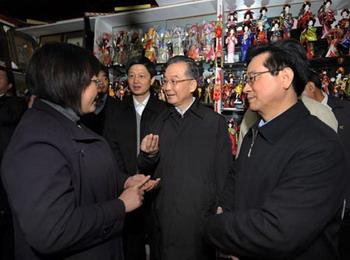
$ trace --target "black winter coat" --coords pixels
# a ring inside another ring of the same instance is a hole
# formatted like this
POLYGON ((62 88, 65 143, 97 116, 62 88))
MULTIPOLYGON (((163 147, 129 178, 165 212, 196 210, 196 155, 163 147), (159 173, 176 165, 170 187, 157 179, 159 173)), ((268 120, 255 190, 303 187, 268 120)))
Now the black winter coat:
POLYGON ((223 188, 225 179, 232 161, 231 146, 228 134, 228 129, 225 119, 220 115, 196 101, 182 117, 173 107, 169 108, 160 115, 150 132, 159 135, 160 149, 158 156, 151 159, 141 153, 139 157, 139 167, 141 171, 152 172, 155 168, 155 177, 161 177, 160 189, 155 202, 155 211, 158 222, 159 250, 159 260, 197 260, 214 259, 214 249, 205 243, 203 233, 203 222, 206 216, 214 212, 216 208, 218 195, 223 188))
POLYGON ((2 172, 2 178, 9 197, 10 206, 14 214, 16 259, 24 260, 51 259, 94 260, 109 259, 118 260, 123 259, 120 234, 124 224, 125 209, 122 201, 117 198, 124 180, 121 180, 115 161, 108 145, 104 139, 85 127, 74 122, 55 109, 40 100, 36 100, 32 108, 25 113, 14 134, 3 159, 2 172))
POLYGON ((311 114, 300 101, 295 105, 260 128, 256 122, 244 138, 241 150, 235 166, 227 181, 221 203, 224 208, 224 214, 210 216, 207 222, 206 229, 209 240, 223 252, 236 256, 240 259, 291 259, 295 260, 332 259, 337 259, 337 235, 340 225, 340 213, 343 203, 345 186, 348 181, 346 174, 345 155, 337 135, 334 131, 311 114))

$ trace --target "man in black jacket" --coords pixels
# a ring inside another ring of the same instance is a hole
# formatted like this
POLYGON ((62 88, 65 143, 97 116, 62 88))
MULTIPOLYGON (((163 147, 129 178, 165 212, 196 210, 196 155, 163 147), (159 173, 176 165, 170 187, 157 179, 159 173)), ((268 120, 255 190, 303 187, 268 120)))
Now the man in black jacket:
POLYGON ((261 117, 252 127, 244 138, 239 156, 227 180, 218 214, 210 216, 206 224, 206 230, 209 241, 225 254, 233 255, 241 259, 293 259, 298 260, 321 259, 337 259, 337 235, 340 225, 340 215, 343 203, 345 187, 348 180, 346 172, 345 154, 336 133, 311 114, 297 97, 303 92, 307 77, 308 66, 303 57, 287 46, 274 44, 255 48, 251 53, 244 90, 248 100, 250 109, 258 112, 261 117))
POLYGON ((157 260, 175 260, 196 259, 207 260, 215 258, 215 251, 203 240, 204 218, 215 211, 219 194, 222 190, 226 176, 232 161, 231 147, 225 118, 204 106, 192 95, 196 91, 199 71, 194 61, 190 58, 183 56, 175 56, 167 61, 162 89, 170 106, 159 116, 148 135, 144 138, 141 144, 141 152, 139 156, 139 169, 148 174, 155 170, 154 176, 161 178, 160 188, 155 200, 154 206, 156 218, 157 260))
MULTIPOLYGON (((128 79, 128 85, 132 94, 121 101, 113 104, 106 115, 105 128, 103 134, 109 143, 121 170, 129 175, 133 175, 138 172, 137 163, 137 156, 139 152, 140 141, 148 131, 149 127, 155 119, 165 108, 165 103, 159 100, 153 93, 151 86, 154 82, 156 73, 155 66, 150 60, 145 57, 137 57, 130 60, 127 65, 128 79)), ((126 221, 124 240, 125 254, 126 260, 141 260, 145 259, 145 244, 152 243, 145 237, 150 235, 148 229, 151 224, 149 220, 150 217, 148 201, 146 197, 144 206, 128 215, 126 221)))
MULTIPOLYGON (((12 71, 4 67, 0 67, 0 162, 1 162, 4 152, 10 140, 11 136, 23 113, 26 109, 25 100, 15 96, 15 86, 14 77, 12 71)), ((7 260, 13 258, 13 231, 10 210, 8 206, 7 198, 0 178, 0 259, 7 260)))

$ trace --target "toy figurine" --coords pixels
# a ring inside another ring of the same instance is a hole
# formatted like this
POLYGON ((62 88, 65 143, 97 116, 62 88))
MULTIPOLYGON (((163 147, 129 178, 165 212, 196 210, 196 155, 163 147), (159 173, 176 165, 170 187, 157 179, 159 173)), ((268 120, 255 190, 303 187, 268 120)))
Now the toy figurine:
POLYGON ((115 51, 115 54, 113 60, 113 65, 120 65, 125 64, 128 55, 127 52, 127 47, 130 46, 130 43, 128 43, 128 32, 124 31, 119 31, 114 34, 113 46, 115 51))
POLYGON ((349 25, 342 40, 341 39, 340 45, 346 50, 348 50, 347 53, 348 51, 347 55, 350 55, 350 25, 349 25))
POLYGON ((339 20, 337 25, 338 25, 340 29, 342 29, 344 34, 346 34, 347 31, 350 23, 349 15, 350 13, 349 9, 346 8, 341 11, 341 17, 343 17, 339 20))
POLYGON ((236 28, 232 27, 227 35, 226 41, 225 41, 227 48, 227 62, 230 63, 234 63, 235 47, 238 41, 236 37, 236 34, 235 29, 236 28))
POLYGON ((101 63, 106 66, 107 66, 111 65, 114 53, 113 46, 112 48, 111 42, 112 34, 110 33, 102 33, 97 42, 98 48, 96 51, 96 55, 101 63))
MULTIPOLYGON (((231 141, 231 147, 232 155, 235 156, 236 156, 238 147, 238 124, 232 121, 229 121, 228 126, 229 137, 231 141)), ((232 259, 231 257, 228 259, 232 259)))
POLYGON ((327 70, 323 70, 320 77, 323 92, 325 92, 328 96, 330 92, 329 89, 330 79, 328 75, 327 74, 327 70))
POLYGON ((290 33, 292 29, 294 24, 294 20, 291 13, 290 12, 290 7, 292 7, 288 4, 285 4, 281 13, 280 20, 281 30, 282 28, 283 34, 283 39, 288 39, 292 36, 291 35, 290 33))
POLYGON ((328 32, 326 35, 327 40, 328 42, 329 48, 325 56, 326 57, 335 57, 339 56, 339 53, 337 45, 342 40, 343 32, 339 27, 337 27, 328 31, 328 32))
POLYGON ((307 1, 305 1, 301 8, 300 12, 299 13, 297 27, 302 30, 303 30, 306 28, 307 28, 309 20, 313 17, 313 15, 310 9, 311 5, 311 2, 307 1))
POLYGON ((307 53, 307 57, 308 59, 312 59, 314 56, 314 42, 317 41, 317 37, 316 28, 314 25, 315 23, 315 19, 313 18, 311 18, 308 23, 308 27, 304 29, 301 33, 300 38, 300 42, 305 48, 306 46, 307 53))
POLYGON ((172 38, 173 52, 173 56, 182 55, 184 55, 184 43, 185 33, 183 28, 178 26, 173 29, 172 38))
POLYGON ((255 35, 254 44, 254 45, 258 45, 267 44, 268 42, 267 32, 264 30, 263 26, 263 22, 259 20, 257 22, 257 30, 255 35))
POLYGON ((211 104, 213 103, 212 94, 213 89, 214 87, 213 80, 211 78, 207 78, 207 82, 208 84, 205 88, 204 99, 204 103, 211 104))
POLYGON ((282 40, 282 32, 280 28, 280 23, 279 19, 274 19, 274 21, 272 23, 273 27, 271 29, 272 35, 271 33, 270 42, 276 42, 280 40, 282 40))
POLYGON ((157 58, 157 44, 156 46, 158 36, 157 33, 156 29, 154 27, 150 27, 147 32, 144 36, 143 41, 145 52, 145 57, 146 57, 152 62, 156 62, 157 58))
POLYGON ((129 39, 130 49, 130 53, 128 59, 130 59, 134 57, 137 57, 142 55, 143 47, 142 42, 142 38, 141 40, 142 34, 143 34, 141 29, 137 30, 138 29, 134 29, 130 31, 129 35, 130 41, 129 39))
POLYGON ((230 29, 235 28, 236 28, 237 24, 237 19, 238 21, 237 15, 237 11, 230 11, 228 15, 227 21, 226 24, 226 31, 228 32, 230 29))
POLYGON ((324 39, 331 28, 332 23, 335 21, 335 14, 331 7, 332 1, 330 0, 325 0, 321 7, 319 8, 318 13, 318 17, 319 21, 322 26, 322 35, 321 39, 324 39))
POLYGON ((244 62, 246 61, 247 52, 250 47, 251 47, 254 34, 252 33, 249 25, 244 25, 243 33, 240 37, 241 49, 241 61, 244 62))
POLYGON ((262 7, 260 10, 260 15, 258 19, 258 21, 262 21, 263 25, 263 29, 266 31, 270 30, 271 27, 268 21, 267 15, 268 9, 266 7, 262 7))
POLYGON ((249 26, 249 28, 252 28, 253 22, 253 16, 254 12, 248 9, 245 13, 244 15, 243 26, 249 26))
POLYGON ((162 28, 159 32, 159 36, 157 40, 157 51, 158 49, 157 56, 157 63, 165 63, 169 58, 168 53, 168 49, 165 40, 165 30, 163 29, 162 28))

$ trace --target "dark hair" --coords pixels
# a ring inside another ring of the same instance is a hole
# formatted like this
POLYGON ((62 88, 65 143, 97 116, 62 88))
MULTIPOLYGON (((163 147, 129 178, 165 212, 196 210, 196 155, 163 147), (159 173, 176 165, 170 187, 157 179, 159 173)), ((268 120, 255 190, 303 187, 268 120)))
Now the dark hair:
POLYGON ((0 70, 4 71, 6 74, 8 84, 12 84, 12 86, 7 92, 11 93, 12 95, 16 96, 16 91, 15 78, 13 73, 11 69, 1 66, 0 65, 0 70))
POLYGON ((294 77, 292 83, 292 85, 297 95, 300 96, 303 91, 308 80, 309 74, 308 62, 306 60, 306 51, 297 41, 289 39, 291 40, 286 40, 277 42, 273 44, 265 45, 258 46, 252 49, 249 53, 247 62, 249 63, 251 59, 258 55, 265 53, 269 54, 263 65, 270 70, 272 75, 277 75, 279 71, 287 67, 291 68, 294 73, 294 77))
POLYGON ((198 80, 200 76, 199 68, 198 67, 193 59, 186 56, 178 55, 179 56, 175 56, 169 59, 165 65, 164 71, 169 65, 173 64, 180 63, 182 62, 187 64, 186 76, 187 76, 196 80, 198 80))
POLYGON ((81 94, 91 82, 92 77, 100 72, 100 64, 96 57, 87 50, 71 44, 63 43, 49 43, 36 50, 29 63, 26 76, 26 82, 31 93, 39 97, 64 107, 69 107, 79 114, 81 101, 81 94))
POLYGON ((129 60, 126 66, 128 72, 131 66, 136 65, 144 65, 149 73, 150 73, 152 79, 156 74, 156 69, 154 63, 151 62, 148 58, 143 56, 138 56, 140 57, 135 57, 129 60))
POLYGON ((313 82, 316 88, 317 87, 318 89, 322 89, 322 85, 319 74, 315 71, 311 69, 310 68, 309 75, 309 81, 313 82))

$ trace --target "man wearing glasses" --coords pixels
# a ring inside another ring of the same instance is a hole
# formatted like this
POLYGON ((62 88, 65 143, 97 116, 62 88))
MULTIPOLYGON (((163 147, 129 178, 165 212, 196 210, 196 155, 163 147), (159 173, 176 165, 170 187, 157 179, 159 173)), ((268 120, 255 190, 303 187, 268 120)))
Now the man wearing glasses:
POLYGON ((340 215, 343 203, 344 193, 347 177, 344 151, 334 131, 311 114, 298 98, 301 94, 308 79, 308 67, 306 61, 294 50, 276 45, 260 46, 252 50, 247 69, 248 79, 243 90, 247 96, 250 109, 257 112, 261 118, 252 127, 244 138, 239 155, 225 183, 224 192, 221 197, 219 214, 210 216, 205 225, 208 238, 221 252, 243 259, 337 259, 337 234, 340 224, 340 215))
POLYGON ((154 176, 161 178, 160 188, 154 202, 156 224, 156 233, 158 240, 157 249, 157 255, 154 259, 162 260, 199 259, 215 259, 215 252, 204 240, 202 231, 204 218, 216 210, 218 196, 223 187, 225 179, 232 161, 227 126, 224 118, 210 109, 201 104, 193 95, 197 87, 197 80, 199 76, 199 70, 194 61, 186 56, 177 56, 172 58, 167 62, 164 75, 163 88, 167 101, 171 105, 157 119, 149 135, 144 138, 141 144, 141 151, 138 165, 141 172, 149 174, 154 171, 154 176))

